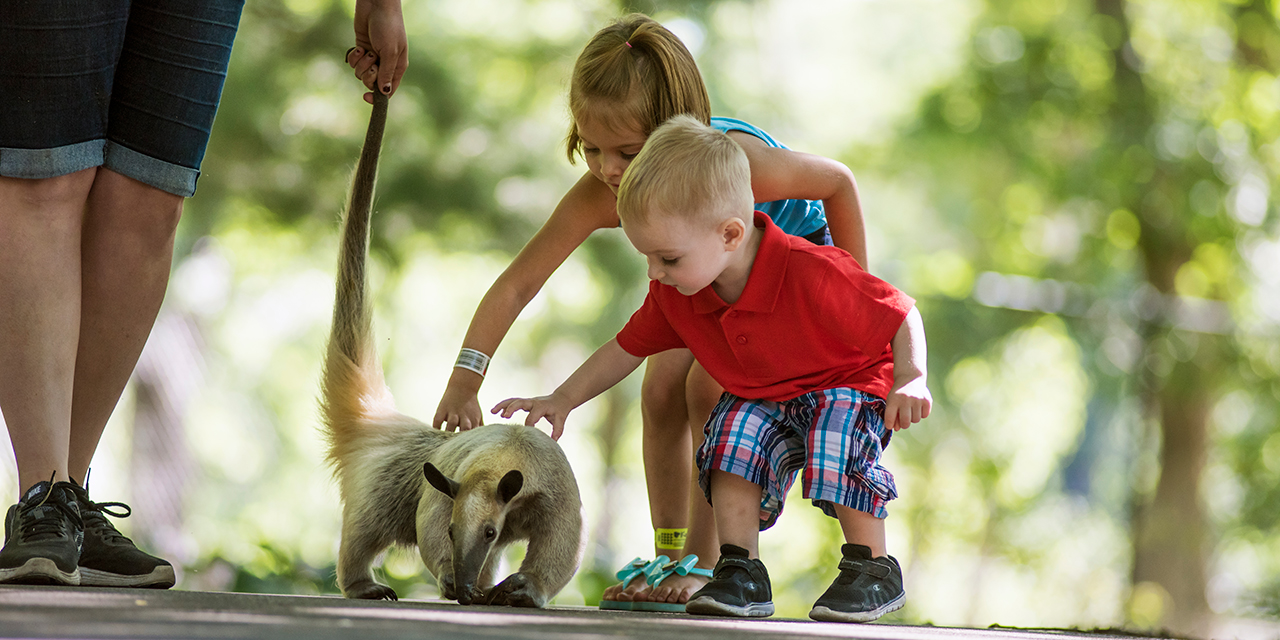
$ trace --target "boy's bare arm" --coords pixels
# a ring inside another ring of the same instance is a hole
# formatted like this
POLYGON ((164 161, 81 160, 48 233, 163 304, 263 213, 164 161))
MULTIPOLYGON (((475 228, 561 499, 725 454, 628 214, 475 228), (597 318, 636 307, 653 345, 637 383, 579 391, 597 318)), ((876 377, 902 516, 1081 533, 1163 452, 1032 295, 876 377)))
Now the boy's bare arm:
POLYGON ((569 412, 618 383, 639 366, 643 358, 631 355, 620 347, 615 338, 598 349, 563 383, 550 395, 533 398, 510 398, 495 405, 491 412, 508 419, 518 410, 529 412, 524 424, 531 426, 544 417, 552 426, 552 438, 558 440, 563 431, 565 419, 569 412))
POLYGON ((927 384, 927 350, 922 318, 914 306, 907 315, 892 341, 894 382, 886 403, 885 418, 885 428, 891 430, 904 429, 928 416, 931 409, 932 399, 927 384))

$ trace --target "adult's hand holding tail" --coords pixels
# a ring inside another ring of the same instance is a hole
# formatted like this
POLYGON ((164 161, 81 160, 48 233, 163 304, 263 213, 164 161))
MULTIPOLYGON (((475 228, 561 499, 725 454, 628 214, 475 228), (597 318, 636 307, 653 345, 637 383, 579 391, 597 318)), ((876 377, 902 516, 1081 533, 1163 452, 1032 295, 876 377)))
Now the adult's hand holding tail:
POLYGON ((491 413, 500 414, 503 419, 509 419, 518 411, 526 411, 528 415, 523 423, 527 426, 535 426, 539 419, 545 419, 552 427, 551 437, 557 441, 563 432, 565 419, 571 409, 554 394, 551 395, 532 398, 509 398, 500 402, 491 409, 491 413))
MULTIPOLYGON (((397 90, 408 63, 407 54, 407 39, 402 14, 400 0, 356 0, 354 26, 356 46, 347 51, 346 61, 353 69, 356 76, 371 90, 390 96, 397 90)), ((364 95, 366 102, 372 103, 372 93, 364 95)))

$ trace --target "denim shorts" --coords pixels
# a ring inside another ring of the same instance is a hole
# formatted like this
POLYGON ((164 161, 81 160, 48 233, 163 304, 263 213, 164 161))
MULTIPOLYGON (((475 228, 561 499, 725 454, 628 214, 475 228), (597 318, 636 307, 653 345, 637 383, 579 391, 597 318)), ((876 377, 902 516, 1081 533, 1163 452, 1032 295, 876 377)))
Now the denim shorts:
POLYGON ((167 192, 186 197, 193 195, 220 97, 244 0, 0 0, 0 176, 31 179, 50 178, 101 165, 167 192))
POLYGON ((898 496, 893 475, 878 462, 893 433, 884 429, 884 399, 847 387, 811 392, 783 402, 744 399, 725 392, 704 428, 706 439, 697 454, 700 486, 710 501, 710 472, 722 470, 762 486, 759 529, 771 528, 780 514, 797 472, 802 472, 802 494, 831 517, 836 517, 834 503, 883 518, 887 515, 886 503, 898 496))

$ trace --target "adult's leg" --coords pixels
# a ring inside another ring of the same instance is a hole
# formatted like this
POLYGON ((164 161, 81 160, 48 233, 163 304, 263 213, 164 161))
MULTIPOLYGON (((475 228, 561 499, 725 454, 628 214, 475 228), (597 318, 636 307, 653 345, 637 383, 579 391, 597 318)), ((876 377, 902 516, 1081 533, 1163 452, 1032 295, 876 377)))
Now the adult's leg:
MULTIPOLYGON (((693 554, 698 557, 697 568, 714 569, 719 553, 719 543, 714 512, 697 482, 697 471, 690 467, 688 536, 681 557, 693 554)), ((690 368, 686 380, 686 390, 687 420, 690 432, 691 451, 696 452, 702 445, 704 438, 704 427, 723 391, 722 387, 695 360, 690 368)), ((708 577, 693 574, 683 576, 671 575, 650 593, 649 598, 654 601, 677 603, 687 602, 690 596, 708 582, 708 577)))
MULTIPOLYGON (((649 357, 646 365, 641 394, 643 460, 652 526, 656 529, 682 529, 687 527, 692 463, 690 454, 692 450, 685 395, 685 383, 693 358, 689 350, 670 350, 649 357)), ((643 578, 637 578, 629 585, 615 585, 608 587, 602 596, 604 600, 634 601, 648 588, 643 578)), ((655 543, 654 555, 673 555, 672 550, 658 549, 655 543)))
POLYGON ((153 325, 165 293, 170 272, 175 233, 184 199, 105 168, 99 170, 89 193, 81 244, 82 286, 78 347, 70 419, 69 469, 71 477, 83 483, 104 428, 132 372, 153 325))
POLYGON ((17 461, 20 493, 41 480, 68 480, 68 452, 76 352, 80 325, 81 291, 81 237, 86 201, 97 170, 89 169, 47 179, 23 179, 0 177, 0 321, 0 403, 17 461))

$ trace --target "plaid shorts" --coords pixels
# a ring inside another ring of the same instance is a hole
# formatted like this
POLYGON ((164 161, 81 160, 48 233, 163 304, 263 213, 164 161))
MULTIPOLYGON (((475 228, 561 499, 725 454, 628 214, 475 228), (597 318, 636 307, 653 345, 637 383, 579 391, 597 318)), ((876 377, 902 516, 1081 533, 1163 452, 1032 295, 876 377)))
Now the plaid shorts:
POLYGON ((809 393, 787 401, 747 400, 725 392, 704 428, 706 438, 697 455, 700 485, 710 501, 709 477, 713 469, 728 472, 763 486, 759 529, 767 529, 775 523, 798 470, 802 469, 803 495, 830 516, 835 517, 834 502, 884 519, 887 502, 898 496, 892 474, 877 463, 893 432, 884 430, 884 399, 849 388, 836 388, 809 393))

